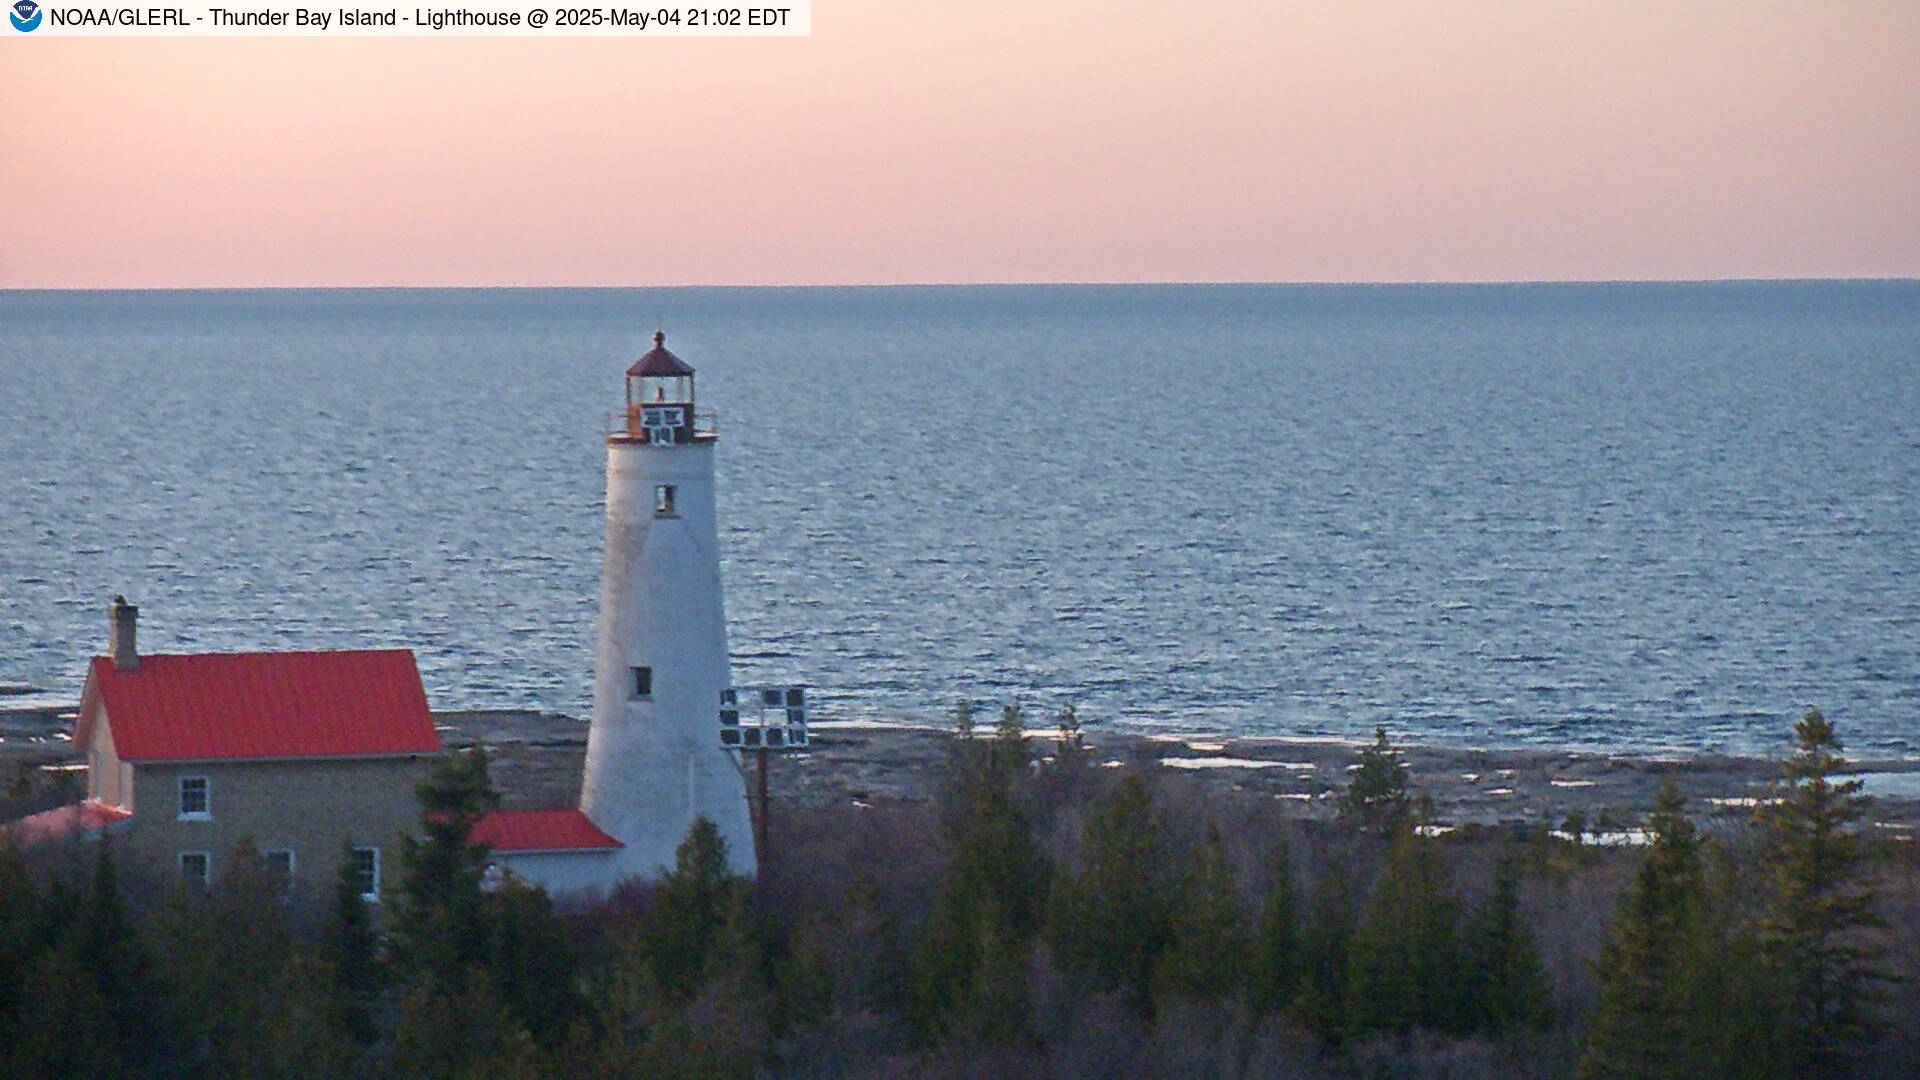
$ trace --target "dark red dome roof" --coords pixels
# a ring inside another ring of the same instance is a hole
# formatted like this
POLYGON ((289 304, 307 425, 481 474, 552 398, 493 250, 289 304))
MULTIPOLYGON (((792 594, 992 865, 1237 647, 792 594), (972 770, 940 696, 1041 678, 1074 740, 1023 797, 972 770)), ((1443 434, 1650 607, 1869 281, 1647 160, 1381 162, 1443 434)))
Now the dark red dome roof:
POLYGON ((625 372, 629 377, 682 377, 694 374, 694 369, 664 347, 665 332, 657 332, 654 337, 655 346, 625 372))

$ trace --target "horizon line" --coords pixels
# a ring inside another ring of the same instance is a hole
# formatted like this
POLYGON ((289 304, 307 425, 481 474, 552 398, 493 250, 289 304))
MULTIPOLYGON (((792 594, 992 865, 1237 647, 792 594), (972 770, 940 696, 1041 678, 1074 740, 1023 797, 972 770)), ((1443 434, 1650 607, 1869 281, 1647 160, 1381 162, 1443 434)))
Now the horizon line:
POLYGON ((563 284, 393 284, 203 285, 0 285, 0 294, 26 293, 288 292, 301 291, 602 291, 724 289, 802 290, 864 289, 1248 287, 1486 287, 1590 285, 1873 284, 1920 284, 1920 275, 1865 275, 1843 276, 1580 278, 1339 279, 1079 280, 930 281, 781 283, 563 284))

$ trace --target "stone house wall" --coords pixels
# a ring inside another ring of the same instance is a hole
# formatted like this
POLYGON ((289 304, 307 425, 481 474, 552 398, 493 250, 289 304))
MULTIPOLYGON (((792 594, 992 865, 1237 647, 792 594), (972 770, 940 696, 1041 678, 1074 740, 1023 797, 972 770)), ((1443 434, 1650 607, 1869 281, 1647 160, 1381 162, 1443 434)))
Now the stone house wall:
POLYGON ((246 837, 262 852, 291 849, 295 858, 290 900, 296 907, 324 903, 330 898, 347 846, 378 848, 382 889, 396 879, 399 833, 415 831, 419 810, 414 788, 439 759, 437 754, 365 758, 228 760, 196 763, 139 763, 131 770, 134 813, 121 843, 126 855, 163 880, 177 874, 181 852, 202 851, 209 853, 211 878, 217 880, 236 843, 246 837), (182 777, 206 777, 210 785, 210 814, 206 820, 181 819, 179 785, 182 777))

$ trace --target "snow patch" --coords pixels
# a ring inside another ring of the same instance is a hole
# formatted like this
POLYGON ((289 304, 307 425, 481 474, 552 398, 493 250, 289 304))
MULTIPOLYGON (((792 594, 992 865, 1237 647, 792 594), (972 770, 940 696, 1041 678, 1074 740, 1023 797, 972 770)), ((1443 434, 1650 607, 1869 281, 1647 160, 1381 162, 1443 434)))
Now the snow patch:
POLYGON ((1161 758, 1161 764, 1171 767, 1185 769, 1240 768, 1255 769, 1282 767, 1285 763, 1269 760, 1219 756, 1202 758, 1161 758))

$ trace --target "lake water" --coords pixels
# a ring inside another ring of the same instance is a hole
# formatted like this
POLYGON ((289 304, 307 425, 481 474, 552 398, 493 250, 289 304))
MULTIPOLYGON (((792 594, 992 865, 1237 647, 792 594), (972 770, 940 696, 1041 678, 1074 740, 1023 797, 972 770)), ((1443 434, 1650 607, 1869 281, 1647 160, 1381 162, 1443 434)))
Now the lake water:
POLYGON ((1857 752, 1920 755, 1920 283, 1465 286, 0 293, 0 677, 77 692, 85 656, 104 650, 106 599, 121 591, 142 606, 142 646, 151 651, 412 646, 436 706, 531 706, 587 715, 602 536, 603 415, 621 402, 621 373, 661 322, 719 416, 722 540, 737 680, 807 682, 831 717, 932 719, 964 695, 1049 713, 1071 699, 1093 726, 1352 737, 1383 722, 1410 741, 1771 751, 1806 705, 1827 710, 1857 752))

